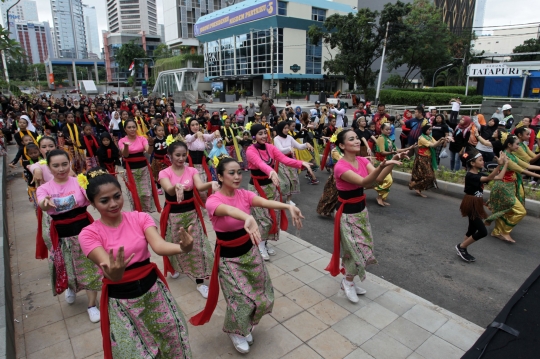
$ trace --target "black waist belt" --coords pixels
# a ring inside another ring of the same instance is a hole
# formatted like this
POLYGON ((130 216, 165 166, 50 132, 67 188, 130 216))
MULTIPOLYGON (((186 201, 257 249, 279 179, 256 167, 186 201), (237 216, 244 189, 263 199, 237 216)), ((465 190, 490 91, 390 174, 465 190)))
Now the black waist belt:
MULTIPOLYGON (((83 228, 91 224, 89 220, 86 218, 79 221, 72 223, 64 225, 55 225, 58 234, 58 238, 63 238, 75 236, 79 235, 83 228)), ((51 215, 52 219, 59 221, 75 217, 86 212, 87 207, 79 207, 67 212, 55 215, 51 215)))
MULTIPOLYGON (((344 204, 343 213, 348 214, 352 214, 362 212, 365 208, 365 201, 360 201, 362 202, 356 203, 344 204)), ((338 190, 339 197, 345 200, 349 199, 363 196, 363 187, 358 189, 349 191, 342 191, 338 190)), ((336 211, 342 203, 339 200, 336 206, 336 211)))
POLYGON ((202 164, 203 159, 204 155, 204 151, 189 151, 189 156, 191 157, 192 163, 193 164, 202 164))
MULTIPOLYGON (((119 284, 113 284, 108 286, 108 293, 110 298, 121 299, 132 299, 137 298, 143 295, 149 291, 155 283, 158 277, 157 273, 153 271, 143 279, 127 283, 119 284)), ((150 263, 150 259, 140 262, 138 262, 126 268, 126 271, 140 267, 141 267, 150 263)))
MULTIPOLYGON (((221 246, 220 253, 220 257, 227 258, 236 258, 250 251, 253 245, 252 241, 250 240, 240 246, 236 247, 227 247, 221 246)), ((245 229, 241 229, 236 231, 230 232, 216 232, 216 237, 223 241, 227 241, 236 239, 241 237, 245 235, 246 233, 245 229)))
MULTIPOLYGON (((172 204, 171 206, 170 213, 184 213, 193 210, 195 210, 195 204, 196 203, 192 202, 191 203, 179 204, 172 204)), ((189 200, 193 198, 193 190, 189 191, 184 191, 184 196, 183 201, 189 200)), ((164 190, 166 200, 172 202, 177 202, 177 200, 176 196, 172 196, 170 195, 165 191, 164 190)))
MULTIPOLYGON (((268 177, 267 174, 260 170, 251 170, 251 174, 256 177, 268 177)), ((272 183, 272 181, 269 177, 268 179, 260 180, 257 181, 260 183, 258 184, 262 186, 267 185, 272 183)), ((254 185, 253 180, 253 178, 251 178, 249 182, 249 184, 254 185)))
MULTIPOLYGON (((138 169, 142 168, 147 167, 147 160, 143 152, 137 152, 139 153, 134 153, 129 155, 130 162, 129 163, 130 169, 138 169), (140 161, 137 160, 140 159, 140 161)), ((125 169, 125 164, 124 167, 125 169)))

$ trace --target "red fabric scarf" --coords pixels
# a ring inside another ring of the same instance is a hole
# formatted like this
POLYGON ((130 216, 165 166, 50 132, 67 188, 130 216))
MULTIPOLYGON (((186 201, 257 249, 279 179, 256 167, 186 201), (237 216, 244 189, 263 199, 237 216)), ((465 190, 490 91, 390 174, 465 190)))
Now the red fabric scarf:
MULTIPOLYGON (((255 176, 251 173, 251 177, 253 180, 254 185, 259 195, 264 199, 268 199, 265 193, 257 180, 265 180, 270 177, 264 176, 255 176)), ((269 211, 272 222, 272 226, 268 234, 274 234, 278 233, 277 220, 275 210, 271 209, 269 211)), ((288 219, 286 215, 285 210, 281 209, 280 212, 281 218, 280 225, 280 229, 286 231, 288 227, 288 219)), ((277 187, 279 194, 279 202, 282 202, 282 196, 281 191, 279 185, 277 187)))
POLYGON ((138 195, 134 177, 129 164, 131 162, 140 162, 145 161, 149 171, 150 175, 152 190, 153 199, 157 209, 160 214, 161 212, 161 207, 159 201, 156 184, 154 179, 152 175, 152 171, 147 159, 143 156, 144 157, 130 158, 124 158, 124 161, 126 169, 126 173, 128 177, 128 182, 126 182, 126 186, 130 192, 132 196, 134 202, 135 210, 142 213, 142 206, 138 195))

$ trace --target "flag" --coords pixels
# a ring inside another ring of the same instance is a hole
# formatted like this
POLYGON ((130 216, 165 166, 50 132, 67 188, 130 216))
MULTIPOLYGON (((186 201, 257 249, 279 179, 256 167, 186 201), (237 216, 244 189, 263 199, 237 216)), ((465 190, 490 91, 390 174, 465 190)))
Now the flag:
POLYGON ((134 61, 133 61, 130 66, 128 70, 131 71, 133 70, 135 65, 134 61))

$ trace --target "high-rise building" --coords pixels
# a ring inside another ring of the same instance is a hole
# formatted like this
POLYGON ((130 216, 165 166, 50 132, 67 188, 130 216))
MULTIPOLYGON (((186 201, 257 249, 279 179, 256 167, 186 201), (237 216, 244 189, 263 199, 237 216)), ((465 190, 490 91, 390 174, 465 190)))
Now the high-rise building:
POLYGON ((101 52, 100 49, 99 38, 98 25, 96 11, 95 6, 91 6, 83 4, 83 11, 85 28, 87 45, 87 49, 88 53, 93 53, 99 57, 101 52))
POLYGON ((35 1, 27 0, 21 0, 18 4, 16 0, 7 0, 1 4, 1 8, 3 24, 5 27, 7 24, 7 19, 6 17, 8 9, 15 4, 16 4, 10 11, 9 16, 11 21, 10 26, 16 21, 18 20, 35 21, 39 21, 38 16, 37 9, 37 5, 35 1))
MULTIPOLYGON (((194 25, 201 16, 208 14, 226 7, 227 5, 225 0, 205 0, 201 1, 185 0, 163 0, 164 21, 165 33, 165 41, 167 45, 172 48, 179 46, 192 46, 197 47, 199 42, 194 35, 194 25)), ((236 3, 241 2, 237 0, 236 3)))
POLYGON ((53 50, 51 33, 49 24, 48 22, 26 21, 16 21, 11 31, 10 37, 18 41, 28 57, 29 61, 34 64, 40 63, 44 63, 47 58, 53 55, 53 50))
POLYGON ((72 58, 83 59, 87 58, 87 45, 85 28, 83 12, 83 8, 81 0, 50 0, 52 9, 55 40, 57 44, 58 54, 60 58, 72 58))
POLYGON ((156 0, 107 0, 108 26, 110 33, 127 33, 136 34, 142 31, 149 35, 159 35, 157 23, 157 15, 156 0))
POLYGON ((476 5, 473 22, 473 31, 474 29, 476 35, 481 37, 484 33, 484 32, 482 28, 484 25, 484 20, 486 5, 487 0, 476 0, 476 5))
POLYGON ((463 32, 471 31, 475 14, 476 0, 434 0, 435 5, 442 10, 443 20, 448 26, 451 31, 456 34, 460 34, 463 32))

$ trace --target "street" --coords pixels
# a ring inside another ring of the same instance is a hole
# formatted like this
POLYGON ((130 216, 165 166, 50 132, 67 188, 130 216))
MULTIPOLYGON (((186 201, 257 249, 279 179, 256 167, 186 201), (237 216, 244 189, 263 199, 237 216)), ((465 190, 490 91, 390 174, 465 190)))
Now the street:
MULTIPOLYGON (((489 324, 523 282, 539 264, 540 246, 536 240, 539 219, 527 216, 511 233, 518 243, 511 245, 489 236, 470 246, 470 253, 478 259, 473 263, 465 263, 457 256, 454 246, 462 240, 467 228, 467 219, 461 217, 459 206, 461 200, 431 192, 427 193, 429 198, 424 199, 417 196, 405 186, 394 183, 388 199, 392 206, 383 208, 377 205, 375 191, 367 190, 367 201, 375 244, 375 254, 379 264, 367 269, 373 273, 483 327, 489 324)), ((288 228, 291 233, 330 252, 333 247, 333 219, 318 216, 315 210, 328 176, 326 170, 315 173, 320 181, 319 185, 308 185, 303 174, 300 175, 301 193, 293 196, 293 200, 306 216, 303 229, 288 228)), ((249 176, 246 172, 243 179, 243 187, 247 188, 249 176)), ((441 165, 450 168, 449 159, 441 159, 441 165)), ((400 132, 399 128, 396 132, 397 139, 400 132)), ((227 108, 231 114, 234 108, 227 108)), ((218 104, 213 104, 212 108, 217 108, 218 104)))

